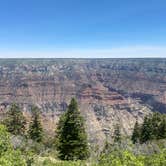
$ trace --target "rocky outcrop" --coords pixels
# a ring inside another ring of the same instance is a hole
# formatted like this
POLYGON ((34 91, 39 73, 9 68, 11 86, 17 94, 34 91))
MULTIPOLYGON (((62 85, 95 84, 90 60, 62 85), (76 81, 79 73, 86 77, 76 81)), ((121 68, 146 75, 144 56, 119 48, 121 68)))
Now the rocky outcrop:
POLYGON ((144 116, 152 111, 157 111, 166 113, 166 59, 90 59, 86 60, 64 59, 15 59, 1 60, 0 61, 0 93, 1 113, 13 102, 19 103, 23 109, 25 114, 28 116, 29 107, 33 104, 37 105, 42 111, 43 124, 49 133, 53 133, 60 114, 66 110, 67 105, 72 97, 76 97, 79 103, 80 109, 86 120, 88 134, 91 142, 96 141, 101 144, 105 138, 110 139, 113 132, 113 127, 118 123, 120 124, 123 134, 131 134, 136 118, 141 123, 144 116))

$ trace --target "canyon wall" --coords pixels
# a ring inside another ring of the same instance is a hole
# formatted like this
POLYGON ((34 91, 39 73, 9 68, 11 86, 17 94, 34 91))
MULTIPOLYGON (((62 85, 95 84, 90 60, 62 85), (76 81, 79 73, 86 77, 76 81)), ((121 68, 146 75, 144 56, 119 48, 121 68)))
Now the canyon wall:
POLYGON ((123 134, 130 135, 137 118, 140 124, 145 116, 153 111, 157 111, 162 113, 166 113, 166 59, 0 59, 0 103, 1 113, 5 110, 14 102, 19 103, 23 110, 25 115, 29 116, 30 105, 35 104, 42 110, 42 118, 44 127, 49 133, 53 133, 59 117, 65 110, 72 97, 76 97, 78 101, 81 113, 85 117, 87 129, 90 141, 102 144, 106 138, 111 139, 115 125, 119 122, 123 134))

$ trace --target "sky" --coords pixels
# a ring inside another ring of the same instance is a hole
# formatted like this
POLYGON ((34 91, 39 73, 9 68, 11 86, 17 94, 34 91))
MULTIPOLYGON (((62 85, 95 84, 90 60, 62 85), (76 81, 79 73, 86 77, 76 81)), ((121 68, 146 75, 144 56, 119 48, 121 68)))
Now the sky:
POLYGON ((0 0, 0 58, 129 58, 158 57, 166 57, 166 0, 0 0))

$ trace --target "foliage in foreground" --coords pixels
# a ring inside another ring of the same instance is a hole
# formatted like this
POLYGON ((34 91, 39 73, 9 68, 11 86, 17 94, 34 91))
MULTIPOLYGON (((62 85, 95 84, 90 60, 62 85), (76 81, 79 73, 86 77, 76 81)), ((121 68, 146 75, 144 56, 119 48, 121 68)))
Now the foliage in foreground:
POLYGON ((117 150, 107 154, 103 154, 100 159, 98 163, 89 163, 85 161, 65 161, 53 160, 48 158, 43 160, 39 160, 34 163, 34 166, 165 166, 166 164, 166 151, 164 150, 157 154, 149 155, 134 155, 131 151, 127 150, 123 151, 119 150, 117 150))
POLYGON ((75 99, 72 99, 67 111, 61 116, 58 126, 56 148, 54 145, 55 139, 47 139, 45 135, 45 142, 43 136, 43 130, 41 124, 39 115, 36 107, 33 107, 33 114, 31 123, 28 131, 29 137, 26 137, 25 133, 25 122, 22 114, 16 104, 12 106, 8 113, 8 117, 6 121, 6 127, 0 124, 0 166, 152 166, 165 166, 166 164, 166 116, 156 113, 148 117, 145 117, 143 125, 140 125, 136 122, 132 138, 132 142, 126 138, 121 137, 120 127, 117 124, 114 131, 114 143, 112 144, 107 143, 104 150, 101 155, 91 155, 91 158, 87 159, 89 155, 89 151, 86 132, 85 133, 84 121, 78 109, 77 103, 75 99), (59 150, 59 156, 55 149, 59 150), (10 133, 13 134, 11 137, 10 133), (61 160, 59 161, 58 156, 61 160))
POLYGON ((143 144, 134 144, 129 140, 121 140, 121 143, 107 144, 106 148, 98 158, 89 158, 88 160, 82 161, 64 161, 60 160, 57 158, 55 159, 53 155, 51 158, 51 155, 47 155, 47 157, 40 157, 36 158, 33 166, 165 166, 166 164, 166 140, 162 140, 154 141, 143 144))
POLYGON ((103 155, 100 160, 98 166, 151 166, 165 166, 166 164, 166 152, 164 149, 161 153, 150 155, 135 155, 131 152, 126 150, 126 151, 117 150, 107 155, 103 155))
POLYGON ((84 161, 65 161, 55 160, 51 158, 44 158, 44 160, 40 159, 36 160, 33 164, 33 166, 87 166, 86 162, 84 161))
POLYGON ((2 125, 0 125, 0 166, 26 166, 26 163, 22 156, 20 151, 18 150, 14 150, 14 149, 10 142, 10 134, 8 133, 6 128, 2 125))
POLYGON ((140 143, 133 144, 130 140, 124 139, 126 140, 123 140, 119 143, 110 144, 106 146, 106 148, 99 159, 98 165, 97 163, 96 166, 165 166, 166 164, 166 140, 157 140, 149 142, 142 144, 138 144, 140 143))

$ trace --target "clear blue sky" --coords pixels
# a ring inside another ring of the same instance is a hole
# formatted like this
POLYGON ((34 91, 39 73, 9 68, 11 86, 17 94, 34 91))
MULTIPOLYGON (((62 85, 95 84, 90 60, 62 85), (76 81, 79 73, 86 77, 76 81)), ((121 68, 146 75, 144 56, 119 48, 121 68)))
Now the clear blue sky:
POLYGON ((103 54, 103 57, 136 57, 147 56, 166 57, 166 0, 1 0, 0 5, 0 57, 69 57, 101 57, 103 54))

